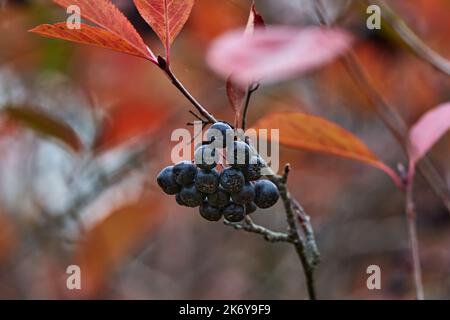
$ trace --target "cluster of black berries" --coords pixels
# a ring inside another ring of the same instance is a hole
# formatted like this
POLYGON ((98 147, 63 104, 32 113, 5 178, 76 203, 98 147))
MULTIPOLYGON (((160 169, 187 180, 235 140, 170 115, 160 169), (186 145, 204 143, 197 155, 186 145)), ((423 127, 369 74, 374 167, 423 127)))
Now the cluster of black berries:
POLYGON ((157 177, 157 182, 164 192, 170 195, 176 195, 176 200, 179 205, 190 207, 200 207, 200 213, 202 217, 210 221, 218 221, 222 217, 231 222, 238 222, 243 220, 247 214, 255 212, 258 207, 263 209, 271 207, 278 201, 279 192, 275 184, 268 180, 261 179, 261 171, 265 164, 261 157, 253 152, 247 143, 235 139, 234 131, 231 126, 223 122, 219 122, 212 125, 206 133, 207 141, 195 150, 194 163, 187 161, 183 161, 175 165, 164 168, 157 177), (226 153, 226 162, 229 166, 224 168, 219 172, 216 168, 218 161, 218 149, 224 149, 226 153))

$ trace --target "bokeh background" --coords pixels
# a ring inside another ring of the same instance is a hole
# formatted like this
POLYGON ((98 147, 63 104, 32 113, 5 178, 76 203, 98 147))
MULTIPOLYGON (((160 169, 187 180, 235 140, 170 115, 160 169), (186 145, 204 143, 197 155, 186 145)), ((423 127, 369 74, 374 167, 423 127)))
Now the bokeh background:
MULTIPOLYGON (((65 11, 46 0, 0 0, 0 298, 39 299, 102 298, 135 299, 305 299, 306 293, 301 266, 293 248, 286 244, 268 244, 258 236, 234 230, 220 223, 211 223, 201 219, 196 210, 178 207, 173 198, 162 193, 155 184, 156 173, 170 163, 172 129, 184 127, 192 118, 188 113, 189 105, 156 67, 140 59, 101 49, 41 38, 26 31, 39 24, 65 21, 65 11), (72 264, 80 265, 82 272, 82 291, 66 290, 66 267, 72 264), (19 121, 11 113, 11 108, 26 108, 19 121)), ((291 163, 293 170, 288 184, 311 217, 322 258, 316 277, 319 299, 409 299, 414 297, 403 196, 383 173, 358 162, 281 148, 281 161, 291 163), (380 265, 382 273, 382 290, 368 291, 366 268, 372 264, 380 265)), ((296 110, 319 115, 335 122, 356 134, 383 160, 393 167, 406 161, 404 154, 338 60, 320 69, 291 81, 261 88, 255 95, 249 117, 250 124, 271 111, 296 110)), ((410 125, 426 111, 450 98, 450 80, 413 55, 387 31, 368 31, 365 26, 366 15, 351 1, 326 1, 328 13, 359 38, 354 50, 375 87, 410 125)), ((227 30, 243 27, 247 20, 250 0, 197 0, 191 17, 173 48, 173 68, 183 83, 219 118, 233 122, 233 114, 226 97, 224 82, 207 68, 204 57, 211 41, 227 30)), ((420 246, 426 298, 450 299, 450 214, 419 175, 415 185, 420 246)), ((427 44, 445 57, 450 57, 450 0, 394 0, 389 2, 427 44)), ((257 0, 256 4, 268 24, 310 25, 318 23, 310 0, 257 0)), ((155 35, 139 16, 131 0, 113 1, 130 19, 154 51, 164 52, 155 35)), ((450 141, 447 135, 431 152, 431 159, 450 186, 450 141)), ((254 221, 277 230, 285 229, 284 212, 280 203, 273 208, 255 213, 254 221)))

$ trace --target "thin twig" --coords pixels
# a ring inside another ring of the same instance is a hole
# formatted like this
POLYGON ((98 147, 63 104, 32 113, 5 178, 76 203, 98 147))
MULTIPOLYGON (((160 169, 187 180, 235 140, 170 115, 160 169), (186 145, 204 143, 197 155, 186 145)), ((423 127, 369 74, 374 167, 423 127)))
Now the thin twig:
POLYGON ((273 231, 267 228, 254 223, 251 218, 247 216, 243 223, 234 223, 224 220, 224 225, 231 226, 237 230, 243 230, 247 232, 254 233, 261 235, 265 238, 264 239, 270 242, 285 242, 294 243, 295 241, 290 235, 285 233, 273 231))
POLYGON ((260 85, 259 83, 252 83, 247 89, 245 102, 243 110, 242 122, 241 126, 244 131, 246 128, 247 115, 249 107, 252 94, 256 91, 257 91, 260 85))
POLYGON ((186 97, 199 112, 201 115, 211 123, 217 122, 217 119, 204 108, 190 93, 183 85, 174 74, 171 69, 167 64, 165 59, 161 57, 158 57, 158 61, 160 69, 166 74, 171 81, 174 86, 186 97))
POLYGON ((194 111, 190 110, 189 109, 189 113, 194 116, 197 120, 201 121, 202 123, 205 122, 205 119, 204 119, 200 116, 195 113, 194 111))
POLYGON ((414 281, 416 292, 416 298, 419 300, 424 300, 424 295, 420 258, 419 249, 419 245, 417 231, 416 217, 417 215, 413 198, 413 187, 414 167, 410 166, 407 183, 406 190, 405 204, 406 210, 406 216, 411 250, 414 281))

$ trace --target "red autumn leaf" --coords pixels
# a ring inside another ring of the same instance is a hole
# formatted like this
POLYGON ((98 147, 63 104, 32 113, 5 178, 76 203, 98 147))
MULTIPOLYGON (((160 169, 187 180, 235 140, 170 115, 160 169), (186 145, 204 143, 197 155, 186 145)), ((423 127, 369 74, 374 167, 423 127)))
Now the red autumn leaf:
POLYGON ((92 45, 128 54, 140 57, 147 58, 149 57, 145 56, 133 46, 115 34, 100 28, 82 24, 81 29, 68 29, 66 23, 59 23, 54 25, 45 24, 38 26, 30 31, 49 38, 54 38, 61 39, 83 44, 92 45))
POLYGON ((279 129, 279 143, 287 147, 333 155, 349 159, 360 161, 382 170, 389 175, 397 186, 401 185, 398 177, 393 170, 376 157, 361 140, 348 131, 334 123, 319 117, 298 112, 281 112, 279 113, 273 113, 259 120, 253 127, 256 129, 279 129))
POLYGON ((194 4, 194 0, 134 0, 134 2, 141 15, 152 28, 161 40, 166 50, 167 59, 169 62, 170 50, 171 44, 180 32, 188 19, 194 4))
POLYGON ((41 110, 35 110, 28 107, 20 107, 16 106, 12 107, 11 106, 3 109, 2 111, 9 119, 19 123, 27 128, 32 130, 41 135, 48 137, 54 138, 62 142, 73 150, 77 152, 82 149, 82 143, 76 132, 67 124, 57 119, 41 110))
POLYGON ((209 50, 207 59, 208 63, 213 70, 225 78, 232 74, 238 82, 244 86, 248 83, 256 81, 263 81, 267 83, 271 83, 287 79, 321 66, 329 62, 347 50, 350 46, 352 39, 350 35, 344 31, 337 29, 328 29, 317 27, 302 28, 302 29, 283 27, 272 27, 262 30, 256 30, 252 37, 244 36, 240 30, 227 33, 214 41, 209 50))
POLYGON ((74 5, 78 6, 82 17, 106 29, 102 31, 98 28, 88 27, 83 24, 81 30, 71 30, 59 24, 52 27, 46 25, 40 26, 29 31, 34 32, 41 33, 45 36, 66 39, 72 41, 95 45, 102 43, 101 47, 109 48, 118 51, 136 55, 150 60, 157 64, 156 57, 145 44, 143 40, 129 21, 109 0, 99 0, 95 1, 89 0, 54 0, 55 3, 65 8, 74 5), (105 37, 102 42, 100 38, 105 37))
POLYGON ((76 260, 83 273, 82 291, 83 295, 91 296, 98 292, 103 286, 106 280, 111 274, 130 252, 138 246, 155 226, 160 218, 159 212, 160 202, 153 197, 147 194, 146 196, 133 202, 125 204, 112 212, 102 221, 89 230, 85 238, 79 245, 76 254, 76 260))
POLYGON ((409 134, 410 146, 408 150, 409 154, 410 165, 414 166, 432 147, 450 128, 450 102, 447 102, 440 105, 429 111, 422 116, 411 129, 409 134))

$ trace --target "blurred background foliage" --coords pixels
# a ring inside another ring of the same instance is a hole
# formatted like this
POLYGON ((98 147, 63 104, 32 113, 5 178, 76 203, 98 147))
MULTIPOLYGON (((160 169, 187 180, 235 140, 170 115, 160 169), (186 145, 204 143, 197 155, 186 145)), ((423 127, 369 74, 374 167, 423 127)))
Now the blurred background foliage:
MULTIPOLYGON (((48 0, 0 0, 0 298, 128 298, 151 299, 184 298, 282 299, 305 298, 303 276, 292 248, 285 244, 268 244, 258 237, 200 219, 195 210, 179 207, 171 197, 162 194, 155 185, 156 173, 170 161, 170 132, 192 120, 188 112, 189 105, 154 66, 140 59, 112 52, 39 37, 26 31, 39 24, 65 21, 65 12, 48 0), (66 289, 66 267, 72 264, 81 265, 83 290, 75 293, 66 289)), ((385 175, 365 165, 333 157, 281 149, 281 161, 291 163, 293 170, 288 184, 312 217, 322 258, 317 274, 318 298, 404 299, 414 297, 402 195, 385 175), (372 264, 380 265, 382 272, 382 290, 369 291, 366 287, 366 267, 372 264)), ((359 37, 354 50, 375 87, 410 125, 434 105, 450 99, 450 80, 410 53, 389 30, 370 31, 365 28, 366 15, 351 1, 326 1, 328 10, 338 24, 344 26, 359 37)), ((340 63, 336 61, 317 71, 280 85, 264 87, 255 95, 249 117, 250 123, 273 110, 301 110, 335 121, 361 138, 385 161, 392 166, 407 159, 340 63)), ((227 102, 224 83, 206 68, 204 56, 210 42, 225 31, 245 26, 251 1, 237 0, 197 0, 191 18, 173 48, 173 68, 187 86, 218 118, 232 121, 232 112, 227 102)), ((450 298, 450 215, 419 176, 416 188, 419 233, 426 297, 431 298, 450 298)), ((446 0, 394 0, 389 2, 426 43, 445 57, 450 57, 450 2, 446 0)), ((317 24, 310 0, 258 0, 256 4, 268 24, 317 24)), ((130 19, 154 51, 163 52, 159 42, 129 0, 113 1, 130 19)), ((431 157, 441 173, 450 183, 449 140, 448 135, 432 150, 431 157)), ((280 203, 274 208, 256 213, 255 221, 281 229, 284 216, 280 203)))

